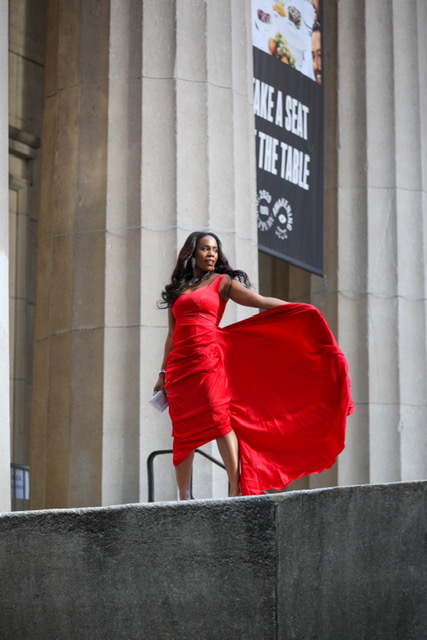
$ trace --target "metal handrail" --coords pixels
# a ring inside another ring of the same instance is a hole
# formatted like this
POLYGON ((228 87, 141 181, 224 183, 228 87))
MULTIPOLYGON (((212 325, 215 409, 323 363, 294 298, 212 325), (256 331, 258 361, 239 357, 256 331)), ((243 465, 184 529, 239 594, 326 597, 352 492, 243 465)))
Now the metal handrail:
MULTIPOLYGON (((158 455, 171 454, 173 453, 173 450, 169 449, 167 450, 157 450, 153 452, 148 456, 147 461, 148 487, 148 502, 154 502, 154 460, 158 455)), ((199 449, 196 449, 195 452, 201 455, 206 458, 213 463, 225 470, 226 468, 224 464, 212 456, 203 451, 199 449)))

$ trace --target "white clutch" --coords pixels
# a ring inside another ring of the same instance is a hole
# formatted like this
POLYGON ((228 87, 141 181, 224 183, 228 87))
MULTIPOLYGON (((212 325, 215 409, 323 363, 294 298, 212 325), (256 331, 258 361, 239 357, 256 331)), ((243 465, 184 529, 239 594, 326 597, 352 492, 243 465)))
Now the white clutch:
POLYGON ((156 392, 153 396, 149 401, 150 404, 159 411, 162 412, 168 407, 168 400, 166 395, 163 391, 159 390, 161 391, 156 392))

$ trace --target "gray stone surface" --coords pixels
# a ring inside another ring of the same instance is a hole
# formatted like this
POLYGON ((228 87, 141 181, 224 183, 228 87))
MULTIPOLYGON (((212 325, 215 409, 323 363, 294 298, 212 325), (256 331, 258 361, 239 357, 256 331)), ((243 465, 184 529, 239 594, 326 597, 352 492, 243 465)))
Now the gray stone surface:
POLYGON ((22 512, 0 515, 0 639, 5 640, 104 640, 108 639, 235 640, 425 640, 427 625, 426 500, 427 482, 345 487, 230 500, 163 503, 89 509, 22 512))
POLYGON ((276 559, 274 505, 266 498, 250 499, 130 506, 82 510, 44 511, 0 517, 0 636, 1 640, 32 639, 73 640, 215 638, 275 638, 275 593, 276 559))
POLYGON ((278 609, 279 637, 288 640, 425 640, 427 634, 427 482, 361 486, 281 494, 278 515, 279 571, 278 588, 278 609))

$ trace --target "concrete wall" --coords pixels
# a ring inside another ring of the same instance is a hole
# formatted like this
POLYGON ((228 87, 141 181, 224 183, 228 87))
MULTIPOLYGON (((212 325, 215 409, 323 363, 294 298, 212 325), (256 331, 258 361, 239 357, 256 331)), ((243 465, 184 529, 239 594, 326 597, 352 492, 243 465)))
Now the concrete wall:
POLYGON ((221 501, 204 501, 6 514, 0 517, 0 635, 3 640, 16 639, 71 640, 139 639, 232 639, 359 640, 423 640, 427 626, 426 506, 427 482, 336 488, 221 501))

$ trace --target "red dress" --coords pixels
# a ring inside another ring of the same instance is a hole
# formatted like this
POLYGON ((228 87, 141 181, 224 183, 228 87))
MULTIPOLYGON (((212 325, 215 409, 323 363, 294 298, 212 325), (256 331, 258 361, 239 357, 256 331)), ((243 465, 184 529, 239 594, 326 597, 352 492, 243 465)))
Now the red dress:
POLYGON ((243 495, 257 495, 268 489, 281 489, 299 477, 330 468, 344 447, 347 415, 353 411, 347 365, 346 361, 321 313, 312 305, 291 303, 264 312, 221 329, 219 325, 226 303, 219 293, 220 284, 225 275, 220 275, 211 284, 179 296, 172 309, 176 322, 173 338, 173 348, 167 359, 166 381, 173 432, 174 465, 178 465, 196 448, 233 430, 238 437, 241 463, 241 489, 243 495))

